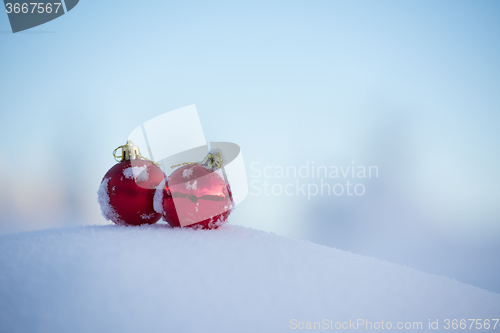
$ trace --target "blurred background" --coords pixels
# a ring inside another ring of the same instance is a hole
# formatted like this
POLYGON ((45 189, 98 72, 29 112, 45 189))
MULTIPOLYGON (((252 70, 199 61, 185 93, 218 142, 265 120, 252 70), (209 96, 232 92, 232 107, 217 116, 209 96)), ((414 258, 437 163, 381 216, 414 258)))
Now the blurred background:
MULTIPOLYGON (((12 34, 6 13, 0 15, 0 234, 48 228, 109 223, 101 216, 96 193, 103 175, 115 163, 112 153, 136 126, 162 113, 195 103, 208 141, 231 141, 241 146, 250 179, 285 184, 296 179, 259 179, 249 166, 256 161, 261 166, 302 166, 308 162, 328 166, 378 166, 379 177, 363 180, 367 192, 361 196, 299 196, 252 194, 231 214, 230 223, 302 239, 442 275, 500 293, 500 177, 498 172, 500 137, 500 1, 254 1, 243 3, 228 1, 146 1, 95 2, 83 0, 69 13, 51 22, 21 33, 12 34)), ((326 179, 331 184, 346 181, 326 179)))

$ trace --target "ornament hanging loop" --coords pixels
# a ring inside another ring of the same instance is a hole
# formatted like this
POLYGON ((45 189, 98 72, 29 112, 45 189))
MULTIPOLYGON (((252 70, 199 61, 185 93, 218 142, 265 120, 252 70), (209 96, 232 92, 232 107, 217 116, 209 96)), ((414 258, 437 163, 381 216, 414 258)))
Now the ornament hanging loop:
POLYGON ((126 144, 118 147, 113 151, 113 155, 115 159, 117 162, 121 162, 131 160, 138 159, 140 158, 148 161, 154 164, 159 167, 161 167, 161 165, 160 164, 140 155, 140 152, 138 147, 134 145, 134 143, 130 140, 128 140, 126 144), (117 151, 122 148, 122 153, 121 155, 117 155, 117 151))
POLYGON ((117 162, 121 162, 142 157, 139 152, 139 151, 138 147, 134 145, 132 141, 128 140, 126 144, 118 147, 113 151, 113 155, 115 159, 117 162), (122 150, 121 155, 117 155, 117 151, 120 149, 122 150))
MULTIPOLYGON (((206 167, 212 170, 216 170, 221 168, 223 164, 223 160, 222 153, 219 151, 212 151, 207 154, 207 155, 199 164, 204 165, 206 167)), ((170 167, 173 169, 180 166, 193 164, 197 164, 199 163, 193 162, 184 162, 186 163, 181 163, 170 167)))
POLYGON ((127 146, 123 145, 118 147, 113 151, 113 153, 114 159, 118 162, 124 161, 123 160, 123 152, 122 150, 122 155, 116 155, 116 154, 119 149, 122 149, 127 146))

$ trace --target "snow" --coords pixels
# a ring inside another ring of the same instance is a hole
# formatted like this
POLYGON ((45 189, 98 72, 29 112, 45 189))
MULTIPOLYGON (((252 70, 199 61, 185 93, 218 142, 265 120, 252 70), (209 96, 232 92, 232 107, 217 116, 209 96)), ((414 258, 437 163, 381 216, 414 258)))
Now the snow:
POLYGON ((187 190, 191 190, 196 191, 197 189, 197 180, 194 180, 192 183, 188 182, 186 182, 185 187, 187 190))
POLYGON ((182 175, 183 178, 189 178, 193 173, 193 168, 187 168, 189 169, 184 169, 182 175))
POLYGON ((131 179, 133 179, 135 174, 137 182, 138 181, 148 181, 149 178, 149 174, 146 166, 135 166, 127 168, 123 169, 123 174, 126 178, 131 179))
POLYGON ((443 277, 427 274, 413 269, 323 246, 237 226, 225 225, 216 230, 198 230, 171 228, 162 223, 150 226, 128 227, 111 225, 48 230, 0 236, 0 332, 289 332, 293 323, 321 322, 325 319, 333 324, 360 319, 375 322, 422 322, 425 332, 429 321, 439 320, 439 331, 445 331, 443 319, 498 318, 500 313, 500 295, 443 277))
MULTIPOLYGON (((121 217, 110 204, 110 199, 108 190, 108 186, 110 178, 105 178, 101 183, 98 192, 98 202, 100 205, 102 214, 107 220, 122 221, 121 217)), ((113 187, 113 191, 116 189, 113 187)))
POLYGON ((155 213, 154 212, 149 214, 143 213, 141 216, 142 219, 144 219, 148 220, 154 217, 155 215, 155 213))

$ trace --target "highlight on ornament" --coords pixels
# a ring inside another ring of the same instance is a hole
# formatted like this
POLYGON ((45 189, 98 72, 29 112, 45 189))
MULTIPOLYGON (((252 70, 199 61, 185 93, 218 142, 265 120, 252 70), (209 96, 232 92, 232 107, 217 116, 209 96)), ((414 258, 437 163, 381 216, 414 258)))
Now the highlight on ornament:
POLYGON ((161 218, 172 227, 188 227, 198 229, 215 229, 227 222, 230 214, 236 205, 242 202, 248 192, 246 173, 240 148, 237 144, 226 142, 206 142, 195 106, 191 105, 156 117, 142 124, 132 131, 126 144, 115 149, 113 156, 118 163, 109 170, 102 180, 98 193, 98 200, 104 217, 112 222, 123 225, 136 225, 156 223, 161 218))

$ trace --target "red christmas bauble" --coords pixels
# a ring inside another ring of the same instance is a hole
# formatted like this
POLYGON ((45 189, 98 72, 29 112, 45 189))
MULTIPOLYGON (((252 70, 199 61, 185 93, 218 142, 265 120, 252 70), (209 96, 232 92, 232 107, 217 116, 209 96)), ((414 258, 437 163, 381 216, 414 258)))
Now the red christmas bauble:
POLYGON ((112 167, 105 175, 101 183, 98 193, 98 199, 104 217, 117 224, 126 225, 131 225, 152 224, 157 222, 162 216, 154 210, 153 201, 156 187, 162 182, 165 176, 162 170, 157 166, 149 161, 137 159, 120 162, 112 167))
POLYGON ((188 165, 179 168, 166 178, 166 182, 156 190, 154 201, 155 210, 163 215, 163 219, 172 227, 187 227, 203 229, 215 229, 227 222, 227 219, 232 210, 234 205, 230 188, 224 179, 224 175, 220 169, 214 171, 200 164, 188 165))

